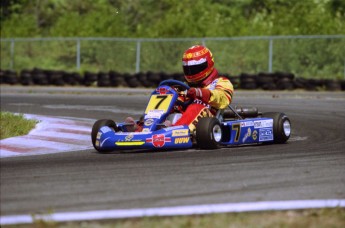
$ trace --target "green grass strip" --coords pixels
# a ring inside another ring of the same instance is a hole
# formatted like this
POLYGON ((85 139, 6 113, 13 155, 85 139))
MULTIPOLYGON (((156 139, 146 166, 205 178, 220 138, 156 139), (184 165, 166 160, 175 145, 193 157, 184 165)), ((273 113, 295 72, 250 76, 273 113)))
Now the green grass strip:
POLYGON ((32 130, 35 126, 37 122, 37 121, 33 120, 29 120, 24 118, 23 114, 15 114, 8 112, 0 112, 0 139, 4 139, 6 138, 24 135, 28 134, 30 130, 32 130))

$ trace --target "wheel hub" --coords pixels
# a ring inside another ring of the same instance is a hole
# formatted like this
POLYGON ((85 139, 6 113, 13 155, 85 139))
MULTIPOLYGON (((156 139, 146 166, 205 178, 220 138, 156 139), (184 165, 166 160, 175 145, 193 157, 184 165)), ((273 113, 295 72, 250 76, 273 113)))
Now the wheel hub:
POLYGON ((212 132, 214 139, 216 142, 220 142, 222 137, 222 131, 220 126, 219 125, 215 125, 212 130, 212 132))
POLYGON ((288 137, 290 136, 291 132, 291 125, 289 121, 287 120, 285 120, 283 124, 283 126, 284 134, 288 137))

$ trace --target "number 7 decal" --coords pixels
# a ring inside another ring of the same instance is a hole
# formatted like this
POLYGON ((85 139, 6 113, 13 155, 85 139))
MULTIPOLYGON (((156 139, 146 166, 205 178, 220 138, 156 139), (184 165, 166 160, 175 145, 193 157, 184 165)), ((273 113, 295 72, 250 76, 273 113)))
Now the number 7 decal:
POLYGON ((238 142, 240 137, 241 129, 241 127, 239 123, 235 124, 232 125, 232 130, 235 130, 236 132, 235 138, 234 142, 238 142))
POLYGON ((160 100, 157 104, 154 109, 158 109, 159 107, 162 103, 168 96, 166 95, 160 95, 155 97, 158 99, 160 99, 160 100))
POLYGON ((168 109, 172 99, 173 99, 173 95, 171 94, 167 94, 169 95, 152 95, 147 106, 145 113, 146 114, 150 111, 156 110, 160 110, 164 112, 167 112, 168 109))

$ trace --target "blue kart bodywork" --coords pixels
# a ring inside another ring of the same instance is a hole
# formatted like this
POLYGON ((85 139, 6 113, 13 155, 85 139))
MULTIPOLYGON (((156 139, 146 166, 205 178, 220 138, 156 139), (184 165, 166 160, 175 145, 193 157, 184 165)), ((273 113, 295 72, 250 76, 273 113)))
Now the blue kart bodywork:
MULTIPOLYGON (((143 118, 143 129, 139 132, 128 131, 128 123, 116 123, 111 120, 98 120, 94 125, 92 131, 92 142, 96 150, 100 152, 133 149, 185 149, 190 148, 196 145, 205 149, 213 149, 219 146, 240 145, 246 144, 271 143, 276 142, 281 143, 286 142, 290 135, 290 122, 284 113, 269 113, 267 118, 256 112, 253 118, 245 118, 246 113, 236 110, 229 106, 229 110, 220 110, 214 118, 206 117, 199 120, 197 127, 196 132, 190 132, 189 127, 185 125, 166 127, 162 124, 173 115, 174 106, 178 103, 177 99, 179 95, 176 90, 176 86, 186 90, 190 87, 179 81, 173 80, 165 80, 151 94, 143 118)), ((178 104, 181 105, 189 105, 187 104, 178 104)))

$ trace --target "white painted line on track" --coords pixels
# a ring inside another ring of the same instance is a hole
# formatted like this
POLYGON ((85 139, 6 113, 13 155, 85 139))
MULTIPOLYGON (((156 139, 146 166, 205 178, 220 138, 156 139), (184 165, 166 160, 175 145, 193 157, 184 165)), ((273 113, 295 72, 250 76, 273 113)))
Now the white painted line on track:
POLYGON ((121 209, 92 211, 70 212, 50 213, 52 214, 31 215, 27 214, 19 215, 9 215, 0 217, 0 225, 29 224, 39 220, 59 222, 82 221, 92 220, 113 219, 136 218, 141 217, 164 216, 179 216, 220 213, 242 212, 263 211, 295 210, 298 209, 307 209, 328 208, 345 207, 345 199, 321 199, 319 200, 303 200, 281 201, 244 202, 240 203, 213 204, 205 205, 176 206, 176 207, 147 208, 131 209, 121 209))
MULTIPOLYGON (((63 138, 70 139, 81 140, 90 141, 91 143, 90 134, 89 132, 86 136, 86 134, 68 133, 64 132, 60 132, 57 130, 51 129, 53 130, 47 130, 44 132, 44 136, 51 137, 63 138)), ((42 136, 42 133, 31 132, 30 135, 42 136)))
POLYGON ((293 136, 291 137, 290 137, 288 141, 290 142, 295 141, 303 141, 308 139, 308 137, 304 136, 306 137, 298 136, 293 136))

